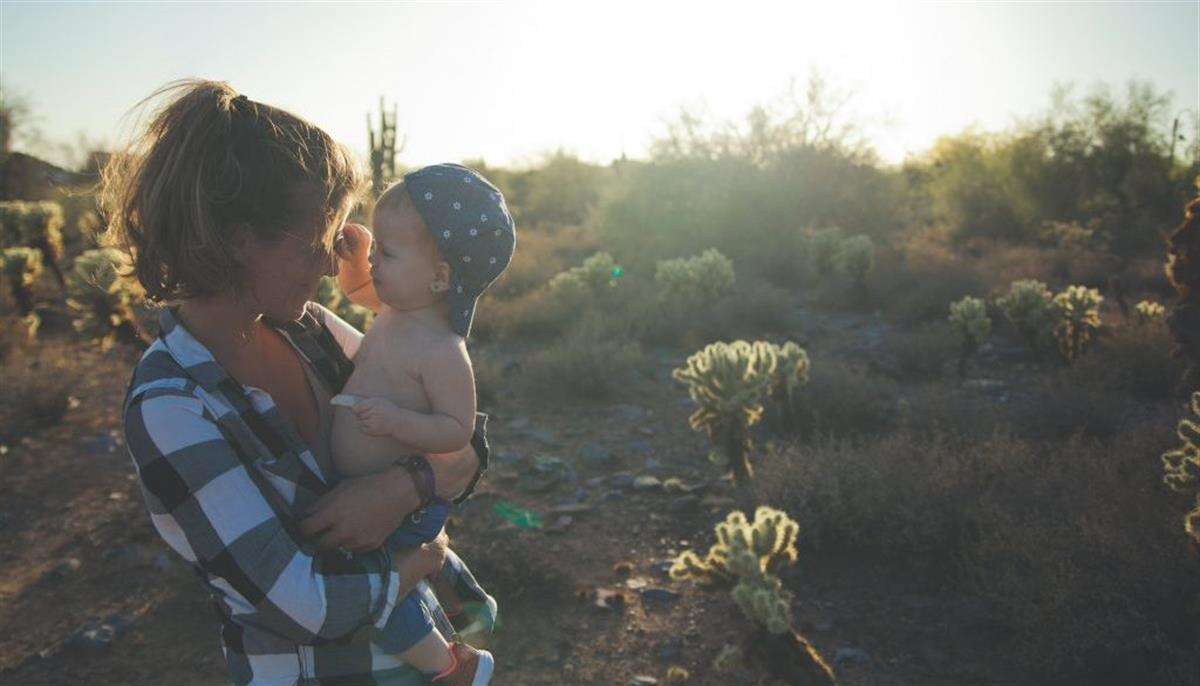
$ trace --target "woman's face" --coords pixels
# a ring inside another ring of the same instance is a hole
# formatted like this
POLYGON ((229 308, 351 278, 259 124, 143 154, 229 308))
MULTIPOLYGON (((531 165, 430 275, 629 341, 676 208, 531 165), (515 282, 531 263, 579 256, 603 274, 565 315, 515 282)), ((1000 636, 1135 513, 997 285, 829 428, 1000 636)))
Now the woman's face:
POLYGON ((314 243, 312 236, 317 232, 324 237, 340 231, 349 212, 341 212, 335 221, 326 226, 299 228, 284 232, 284 237, 277 241, 260 241, 252 238, 247 241, 243 251, 246 273, 246 298, 258 312, 278 321, 298 320, 303 314, 305 303, 315 295, 317 285, 323 275, 337 276, 337 257, 330 246, 334 240, 321 240, 314 243))

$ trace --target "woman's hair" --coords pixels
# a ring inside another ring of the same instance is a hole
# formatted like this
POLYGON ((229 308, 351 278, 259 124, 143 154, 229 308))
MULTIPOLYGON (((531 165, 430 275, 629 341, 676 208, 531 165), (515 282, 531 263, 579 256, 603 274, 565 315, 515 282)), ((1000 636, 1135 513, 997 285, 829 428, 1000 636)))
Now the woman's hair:
POLYGON ((185 80, 168 84, 141 102, 136 110, 164 96, 167 100, 153 112, 146 129, 137 131, 125 151, 112 156, 101 177, 100 201, 107 218, 106 241, 126 251, 132 262, 132 271, 151 299, 167 300, 217 294, 242 284, 247 266, 238 262, 231 238, 241 230, 261 241, 275 241, 292 231, 329 250, 333 240, 332 221, 360 195, 365 180, 346 150, 321 129, 288 112, 246 99, 222 81, 185 80))

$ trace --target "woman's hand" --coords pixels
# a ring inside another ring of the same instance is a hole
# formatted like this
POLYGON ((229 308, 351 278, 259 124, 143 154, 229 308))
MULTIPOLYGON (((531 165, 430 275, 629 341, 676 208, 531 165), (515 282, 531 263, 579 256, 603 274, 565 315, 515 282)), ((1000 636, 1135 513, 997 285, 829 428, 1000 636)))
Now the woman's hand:
POLYGON ((421 580, 440 571, 444 563, 449 540, 444 529, 436 538, 408 552, 393 556, 393 569, 398 572, 400 578, 399 595, 403 596, 413 589, 421 580))
POLYGON ((369 258, 373 237, 366 227, 360 224, 347 222, 343 227, 341 236, 334 248, 340 261, 337 277, 339 287, 354 303, 374 311, 378 310, 380 304, 373 283, 369 258))
POLYGON ((351 552, 363 552, 380 547, 388 535, 399 527, 405 516, 417 509, 419 499, 411 478, 403 468, 396 467, 379 473, 347 478, 319 499, 300 523, 301 532, 315 542, 316 547, 321 550, 334 550, 342 548, 351 552))

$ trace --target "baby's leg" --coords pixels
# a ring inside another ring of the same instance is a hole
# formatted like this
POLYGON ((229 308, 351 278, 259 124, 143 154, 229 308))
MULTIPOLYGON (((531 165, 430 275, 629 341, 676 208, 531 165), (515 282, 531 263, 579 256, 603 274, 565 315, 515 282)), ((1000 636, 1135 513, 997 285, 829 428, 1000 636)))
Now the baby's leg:
POLYGON ((453 663, 448 646, 441 633, 437 631, 428 609, 422 601, 419 592, 411 591, 398 602, 382 630, 377 633, 375 640, 385 651, 398 654, 410 665, 431 677, 448 669, 453 663))
POLYGON ((473 635, 490 633, 494 627, 498 608, 496 600, 484 591, 462 559, 457 556, 452 549, 447 549, 441 570, 429 578, 430 586, 434 589, 443 608, 457 631, 466 635, 473 635))

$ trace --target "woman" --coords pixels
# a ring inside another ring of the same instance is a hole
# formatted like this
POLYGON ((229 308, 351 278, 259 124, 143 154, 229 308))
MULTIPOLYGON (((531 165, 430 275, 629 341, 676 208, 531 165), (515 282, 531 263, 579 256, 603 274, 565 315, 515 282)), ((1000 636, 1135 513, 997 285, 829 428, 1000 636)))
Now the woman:
POLYGON ((234 684, 419 684, 420 675, 377 647, 371 637, 384 626, 398 598, 417 587, 440 630, 454 632, 423 578, 440 570, 456 583, 477 587, 442 540, 396 557, 380 543, 431 495, 466 498, 486 464, 485 415, 478 416, 471 448, 333 484, 328 452, 331 398, 346 380, 361 335, 329 310, 309 301, 322 275, 337 275, 339 257, 362 266, 371 238, 361 226, 344 224, 362 181, 345 150, 320 129, 291 114, 240 96, 223 82, 187 81, 169 85, 152 96, 168 96, 126 154, 115 156, 105 172, 101 198, 109 219, 108 239, 128 253, 133 272, 151 299, 178 304, 160 311, 161 334, 137 364, 125 402, 124 429, 153 525, 169 545, 189 562, 210 591, 221 621, 222 647, 234 684))

